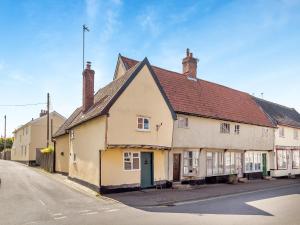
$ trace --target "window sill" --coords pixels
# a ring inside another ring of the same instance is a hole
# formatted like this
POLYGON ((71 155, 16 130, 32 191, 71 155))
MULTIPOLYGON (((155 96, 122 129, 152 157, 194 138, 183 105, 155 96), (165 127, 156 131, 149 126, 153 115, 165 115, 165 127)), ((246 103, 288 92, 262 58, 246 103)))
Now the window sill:
POLYGON ((150 128, 149 130, 143 129, 136 129, 136 131, 141 132, 150 132, 150 128))

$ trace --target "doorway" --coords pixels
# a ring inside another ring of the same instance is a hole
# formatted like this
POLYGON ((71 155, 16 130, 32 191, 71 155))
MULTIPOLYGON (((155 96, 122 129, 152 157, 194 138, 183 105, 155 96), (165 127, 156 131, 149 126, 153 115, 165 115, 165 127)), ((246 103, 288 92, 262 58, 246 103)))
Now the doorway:
POLYGON ((151 152, 141 152, 141 188, 148 188, 153 186, 153 153, 151 152))
POLYGON ((181 165, 181 154, 177 153, 179 154, 175 153, 177 154, 173 154, 173 181, 176 182, 180 181, 180 177, 181 165))
POLYGON ((263 176, 267 176, 268 175, 267 172, 267 155, 268 154, 264 153, 262 155, 262 164, 263 176))

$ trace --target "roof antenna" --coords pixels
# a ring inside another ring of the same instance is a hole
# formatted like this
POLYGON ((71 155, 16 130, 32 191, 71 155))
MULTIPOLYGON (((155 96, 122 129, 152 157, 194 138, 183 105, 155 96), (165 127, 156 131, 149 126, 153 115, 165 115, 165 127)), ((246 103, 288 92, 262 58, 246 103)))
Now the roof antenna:
POLYGON ((264 99, 264 93, 262 91, 261 96, 261 98, 264 99))

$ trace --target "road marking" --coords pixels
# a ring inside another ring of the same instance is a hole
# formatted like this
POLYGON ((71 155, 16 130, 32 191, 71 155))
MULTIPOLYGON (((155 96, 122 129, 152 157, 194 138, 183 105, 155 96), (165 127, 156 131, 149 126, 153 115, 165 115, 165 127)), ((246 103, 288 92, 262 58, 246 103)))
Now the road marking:
POLYGON ((41 200, 38 201, 44 206, 47 205, 41 200))
POLYGON ((120 210, 118 209, 111 209, 106 211, 104 212, 115 212, 120 210))
POLYGON ((84 213, 92 211, 90 210, 81 210, 83 211, 79 211, 79 213, 84 213))
POLYGON ((66 216, 62 216, 60 217, 56 217, 53 219, 58 220, 66 218, 66 216))
POLYGON ((82 214, 80 215, 91 215, 98 214, 98 212, 94 211, 95 212, 90 212, 82 214))
POLYGON ((56 213, 51 215, 55 216, 62 216, 64 214, 60 213, 56 213))

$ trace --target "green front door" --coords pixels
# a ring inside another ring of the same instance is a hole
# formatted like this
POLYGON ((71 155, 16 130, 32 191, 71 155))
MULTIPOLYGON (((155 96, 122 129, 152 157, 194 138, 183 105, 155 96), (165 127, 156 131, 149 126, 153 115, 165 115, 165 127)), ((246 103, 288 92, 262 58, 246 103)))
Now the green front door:
POLYGON ((268 154, 264 153, 262 155, 262 162, 263 166, 262 164, 263 168, 262 167, 263 170, 263 176, 267 176, 267 155, 268 154))
POLYGON ((152 187, 153 185, 153 153, 149 152, 142 152, 141 155, 141 188, 145 188, 152 187))

